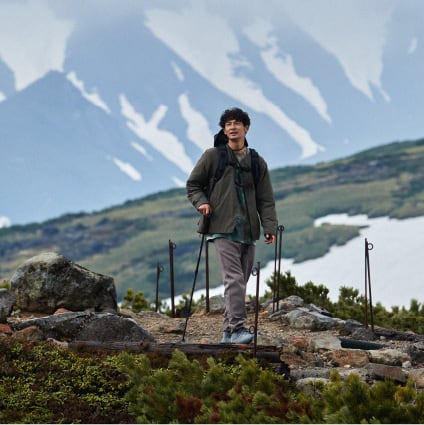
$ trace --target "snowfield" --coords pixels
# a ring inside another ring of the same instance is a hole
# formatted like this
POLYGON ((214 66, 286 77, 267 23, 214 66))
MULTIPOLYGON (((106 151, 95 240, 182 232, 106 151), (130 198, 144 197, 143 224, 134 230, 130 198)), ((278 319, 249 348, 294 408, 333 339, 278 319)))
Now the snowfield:
MULTIPOLYGON (((366 215, 350 216, 343 214, 321 217, 315 221, 315 225, 319 226, 324 223, 339 224, 348 224, 364 226, 360 231, 360 235, 342 246, 332 247, 326 255, 317 259, 295 264, 292 259, 282 258, 280 266, 281 274, 289 270, 300 285, 310 281, 317 285, 322 284, 329 289, 329 296, 332 301, 337 301, 339 294, 339 288, 343 286, 357 288, 361 294, 365 294, 365 239, 374 246, 369 252, 371 290, 372 300, 374 305, 379 302, 388 309, 394 306, 409 308, 411 299, 417 299, 420 303, 424 302, 424 294, 422 289, 424 285, 423 270, 423 255, 424 217, 411 218, 403 220, 391 219, 387 217, 369 219, 366 215)), ((269 289, 265 282, 271 277, 274 271, 274 260, 265 265, 261 265, 260 276, 260 295, 264 294, 269 289)), ((254 296, 256 292, 257 277, 253 276, 248 281, 247 293, 254 296)), ((223 285, 210 290, 210 296, 224 293, 223 285)), ((198 299, 206 290, 197 290, 194 295, 194 299, 198 299)), ((283 233, 282 252, 284 258, 284 235, 283 233)))

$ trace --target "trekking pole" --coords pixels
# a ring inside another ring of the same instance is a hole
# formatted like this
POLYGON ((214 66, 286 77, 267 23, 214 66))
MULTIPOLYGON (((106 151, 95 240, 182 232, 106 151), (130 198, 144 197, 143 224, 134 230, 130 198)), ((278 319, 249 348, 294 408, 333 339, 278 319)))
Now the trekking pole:
POLYGON ((274 270, 273 289, 273 307, 272 311, 274 314, 275 310, 276 296, 277 289, 277 285, 279 284, 277 276, 277 254, 278 234, 278 227, 277 225, 276 234, 274 258, 274 270))
POLYGON ((159 304, 159 282, 160 274, 164 269, 162 265, 161 266, 159 262, 157 263, 156 272, 156 287, 155 306, 155 312, 158 312, 159 304))
POLYGON ((259 296, 260 274, 260 262, 257 262, 257 266, 253 268, 252 273, 253 276, 256 276, 256 291, 255 312, 254 334, 254 337, 253 357, 256 357, 257 349, 257 339, 258 325, 259 303, 259 296))
POLYGON ((277 290, 277 311, 279 310, 280 286, 279 284, 281 271, 281 267, 282 247, 282 234, 284 231, 284 225, 279 225, 277 229, 279 246, 278 249, 278 274, 277 283, 278 281, 277 290))
POLYGON ((365 238, 365 327, 368 328, 368 313, 367 296, 367 292, 369 292, 369 303, 370 313, 371 329, 374 333, 374 326, 373 309, 372 302, 371 285, 370 268, 369 253, 373 248, 373 244, 369 242, 365 238))
POLYGON ((170 282, 171 302, 171 315, 174 319, 175 317, 175 304, 174 297, 175 299, 174 288, 174 261, 173 252, 176 248, 176 244, 169 240, 169 251, 170 271, 170 282))
POLYGON ((210 241, 206 240, 205 247, 205 272, 206 278, 205 276, 206 296, 206 312, 208 313, 210 312, 209 295, 209 242, 210 241))
POLYGON ((202 234, 202 237, 199 252, 196 266, 194 276, 190 299, 188 308, 187 310, 186 319, 185 323, 182 337, 181 342, 185 342, 185 336, 189 317, 191 309, 196 280, 197 278, 201 257, 203 246, 205 239, 205 234, 202 234))

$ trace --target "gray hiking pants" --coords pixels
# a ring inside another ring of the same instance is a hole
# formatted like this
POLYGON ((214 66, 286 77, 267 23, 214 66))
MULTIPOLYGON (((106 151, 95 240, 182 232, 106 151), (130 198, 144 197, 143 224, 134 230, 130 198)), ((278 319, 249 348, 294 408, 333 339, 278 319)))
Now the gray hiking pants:
POLYGON ((255 246, 232 241, 224 238, 218 238, 214 240, 214 244, 219 262, 224 286, 224 295, 225 307, 223 325, 223 331, 228 330, 233 331, 243 325, 247 319, 247 315, 245 303, 246 290, 246 286, 252 270, 254 260, 255 246))

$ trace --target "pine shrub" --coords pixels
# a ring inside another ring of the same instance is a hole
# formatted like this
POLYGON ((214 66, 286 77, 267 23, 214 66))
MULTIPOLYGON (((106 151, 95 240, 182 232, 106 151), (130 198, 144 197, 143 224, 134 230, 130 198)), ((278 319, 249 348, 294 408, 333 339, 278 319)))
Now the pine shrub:
POLYGON ((116 368, 115 357, 99 353, 84 355, 65 349, 58 349, 47 343, 22 343, 6 338, 0 340, 0 423, 110 423, 119 422, 134 423, 134 418, 128 413, 124 395, 128 387, 128 379, 116 368))

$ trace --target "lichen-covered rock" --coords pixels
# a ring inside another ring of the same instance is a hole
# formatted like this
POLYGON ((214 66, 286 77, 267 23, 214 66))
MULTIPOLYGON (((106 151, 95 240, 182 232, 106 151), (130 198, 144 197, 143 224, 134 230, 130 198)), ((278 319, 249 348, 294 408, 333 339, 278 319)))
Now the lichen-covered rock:
POLYGON ((106 313, 76 312, 65 312, 65 313, 30 319, 13 324, 14 332, 24 335, 29 335, 28 329, 37 329, 41 335, 40 339, 49 339, 73 341, 108 342, 129 342, 154 341, 153 337, 136 322, 132 319, 124 318, 116 314, 106 313))
POLYGON ((16 302, 16 298, 12 293, 7 290, 3 288, 0 288, 0 323, 6 323, 7 319, 7 317, 11 314, 13 307, 14 306, 16 302))
POLYGON ((51 314, 59 308, 65 308, 72 311, 82 311, 87 310, 99 312, 117 312, 117 296, 113 278, 93 272, 69 260, 63 256, 53 252, 46 252, 31 258, 22 264, 17 270, 10 281, 12 294, 16 297, 16 305, 23 311, 51 314))

